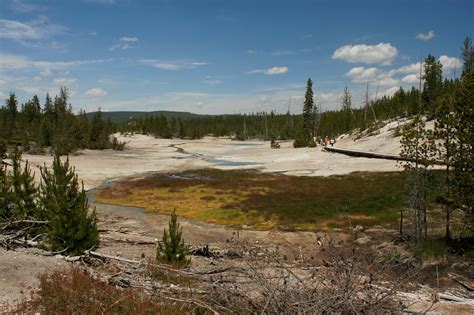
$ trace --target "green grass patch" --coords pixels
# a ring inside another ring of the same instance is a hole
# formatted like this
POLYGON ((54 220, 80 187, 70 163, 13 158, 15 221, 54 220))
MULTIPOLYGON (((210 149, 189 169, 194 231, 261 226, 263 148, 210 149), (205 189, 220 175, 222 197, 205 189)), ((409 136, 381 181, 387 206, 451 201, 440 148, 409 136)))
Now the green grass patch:
POLYGON ((141 179, 122 182, 97 192, 96 201, 100 202, 141 207, 148 211, 156 211, 169 214, 175 208, 178 215, 198 220, 238 227, 245 225, 257 229, 285 228, 311 230, 317 228, 328 229, 336 227, 343 228, 350 224, 355 225, 360 224, 365 226, 382 225, 396 225, 400 207, 405 206, 405 197, 403 175, 397 172, 373 173, 357 173, 326 177, 302 177, 274 174, 266 174, 253 171, 227 171, 212 169, 184 171, 177 174, 160 174, 141 179))
POLYGON ((470 260, 473 260, 474 262, 474 250, 469 250, 471 251, 467 251, 464 255, 464 257, 470 260))
POLYGON ((437 259, 444 257, 448 254, 449 247, 445 240, 446 239, 440 239, 428 238, 420 241, 420 243, 414 246, 414 252, 416 256, 423 260, 432 258, 437 259))

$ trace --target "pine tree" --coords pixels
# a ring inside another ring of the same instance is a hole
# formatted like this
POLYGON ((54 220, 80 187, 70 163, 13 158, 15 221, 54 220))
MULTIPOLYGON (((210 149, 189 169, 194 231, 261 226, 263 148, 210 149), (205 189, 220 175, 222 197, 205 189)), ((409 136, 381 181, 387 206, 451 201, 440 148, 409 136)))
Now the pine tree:
POLYGON ((40 188, 41 193, 40 202, 41 208, 46 218, 51 222, 48 236, 51 250, 56 251, 60 251, 65 250, 66 253, 73 254, 80 254, 85 250, 97 245, 99 241, 99 237, 96 225, 96 216, 95 209, 90 213, 87 197, 83 185, 79 187, 78 177, 75 173, 74 169, 70 167, 68 158, 63 164, 61 161, 59 155, 55 155, 51 170, 48 170, 45 165, 41 170, 42 182, 40 188))
POLYGON ((91 124, 89 139, 89 147, 92 149, 106 149, 109 145, 109 135, 105 124, 102 118, 101 108, 94 114, 91 124))
POLYGON ((312 142, 312 138, 314 135, 313 125, 314 121, 314 107, 313 92, 312 87, 313 83, 309 77, 307 82, 307 86, 304 103, 303 110, 303 128, 306 140, 308 146, 312 142))
POLYGON ((16 146, 10 157, 12 162, 12 190, 14 198, 15 207, 15 211, 14 215, 17 220, 33 217, 37 214, 37 208, 36 204, 38 195, 38 190, 34 181, 34 176, 31 171, 27 160, 23 168, 21 166, 21 152, 16 146))
POLYGON ((303 108, 303 112, 302 119, 303 117, 302 125, 300 130, 297 134, 294 141, 293 145, 295 148, 302 147, 315 146, 315 142, 313 141, 313 137, 315 133, 315 109, 313 97, 313 92, 312 87, 313 83, 309 77, 307 82, 307 86, 303 108))
POLYGON ((352 125, 351 120, 352 122, 353 115, 352 106, 351 95, 347 87, 345 87, 342 94, 342 108, 344 124, 344 129, 346 130, 350 130, 352 125))
POLYGON ((470 37, 466 37, 463 43, 462 53, 463 61, 464 61, 463 68, 463 76, 473 70, 474 70, 474 50, 472 46, 472 42, 470 37))
POLYGON ((423 78, 425 81, 422 94, 422 101, 424 112, 429 114, 432 118, 435 114, 437 103, 437 99, 440 93, 442 86, 442 66, 440 62, 436 60, 434 56, 428 55, 429 56, 425 59, 424 72, 423 78))
POLYGON ((156 259, 161 262, 170 263, 178 263, 178 266, 182 267, 188 264, 190 260, 187 257, 189 250, 182 237, 182 228, 180 228, 175 211, 172 212, 171 217, 169 222, 169 226, 168 230, 164 229, 162 240, 159 243, 157 250, 156 259))
POLYGON ((453 95, 449 94, 441 97, 443 98, 437 111, 438 112, 437 119, 435 123, 435 136, 437 140, 437 156, 446 164, 445 180, 445 184, 441 190, 437 199, 443 203, 446 211, 446 219, 445 223, 446 231, 445 235, 446 239, 450 239, 451 235, 450 230, 450 215, 454 205, 453 186, 453 175, 451 171, 451 167, 453 163, 453 154, 456 149, 456 141, 455 134, 456 130, 455 125, 454 100, 453 95))
POLYGON ((7 149, 6 142, 2 139, 0 139, 0 200, 0 218, 12 218, 12 205, 14 200, 14 196, 12 192, 11 177, 7 175, 6 166, 4 160, 7 156, 6 151, 7 153, 7 149))
POLYGON ((453 151, 453 188, 455 192, 458 207, 464 210, 470 228, 474 230, 474 105, 474 71, 472 70, 463 75, 461 85, 455 94, 454 106, 456 147, 453 151))
POLYGON ((342 94, 342 110, 345 111, 350 111, 352 110, 351 95, 347 87, 345 87, 342 94))
POLYGON ((17 120, 18 110, 17 99, 16 94, 12 92, 6 102, 6 123, 5 138, 8 140, 12 139, 16 134, 17 120))
POLYGON ((425 123, 420 116, 415 116, 412 122, 404 126, 401 142, 401 150, 400 155, 408 160, 401 163, 406 175, 407 184, 409 193, 407 201, 412 212, 412 221, 414 225, 413 235, 418 243, 422 238, 427 236, 427 198, 429 187, 430 174, 429 169, 433 162, 434 144, 431 132, 425 129, 425 123))

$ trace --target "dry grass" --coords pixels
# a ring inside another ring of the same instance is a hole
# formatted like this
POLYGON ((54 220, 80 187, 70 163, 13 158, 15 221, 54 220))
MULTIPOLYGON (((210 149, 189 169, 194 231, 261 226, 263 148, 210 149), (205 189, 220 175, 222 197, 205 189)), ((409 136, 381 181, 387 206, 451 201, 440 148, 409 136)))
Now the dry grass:
POLYGON ((239 227, 246 225, 256 229, 268 229, 277 227, 288 229, 312 230, 316 228, 323 228, 347 227, 349 220, 353 224, 361 224, 366 226, 395 224, 399 209, 404 205, 403 179, 400 173, 356 173, 342 176, 320 177, 301 177, 271 174, 263 174, 250 171, 225 171, 209 169, 181 173, 177 175, 162 174, 120 183, 99 191, 96 196, 96 201, 100 202, 141 207, 148 211, 156 211, 167 214, 175 209, 178 215, 202 221, 239 227))
POLYGON ((133 314, 178 314, 187 309, 181 309, 179 305, 170 303, 166 304, 156 302, 149 296, 139 291, 130 289, 120 289, 99 280, 93 278, 85 271, 76 266, 71 268, 59 269, 49 274, 46 273, 39 276, 40 283, 40 287, 37 293, 33 297, 31 301, 20 303, 10 312, 18 314, 133 314))

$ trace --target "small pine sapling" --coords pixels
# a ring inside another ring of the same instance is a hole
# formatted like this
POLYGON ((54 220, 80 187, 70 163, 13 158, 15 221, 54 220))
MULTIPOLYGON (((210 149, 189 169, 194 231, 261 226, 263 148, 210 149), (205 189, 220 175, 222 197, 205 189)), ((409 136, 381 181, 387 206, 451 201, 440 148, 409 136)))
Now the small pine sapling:
POLYGON ((184 267, 189 264, 190 260, 187 256, 189 252, 189 248, 184 242, 182 235, 182 228, 180 228, 175 211, 172 212, 171 217, 169 222, 169 226, 168 231, 165 227, 162 239, 158 244, 156 258, 159 262, 175 264, 179 267, 184 267))

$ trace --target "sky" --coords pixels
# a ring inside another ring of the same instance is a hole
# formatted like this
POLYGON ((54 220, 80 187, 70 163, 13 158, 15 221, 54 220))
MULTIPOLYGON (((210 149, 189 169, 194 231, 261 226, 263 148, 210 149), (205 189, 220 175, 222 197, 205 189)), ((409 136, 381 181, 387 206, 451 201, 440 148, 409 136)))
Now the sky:
POLYGON ((362 104, 368 82, 370 99, 391 95, 401 87, 408 89, 419 84, 420 60, 432 53, 443 65, 444 77, 459 76, 462 65, 460 55, 463 39, 467 36, 474 37, 474 1, 453 0, 449 1, 379 1, 227 0, 0 0, 0 99, 5 99, 11 92, 15 92, 21 104, 37 94, 44 103, 45 93, 57 94, 61 86, 68 86, 72 108, 93 111, 100 107, 104 111, 133 110, 147 111, 162 110, 185 111, 208 114, 243 113, 273 110, 282 114, 290 108, 293 113, 301 112, 307 78, 312 78, 315 102, 323 111, 341 108, 341 91, 347 86, 351 92, 354 108, 362 104))

